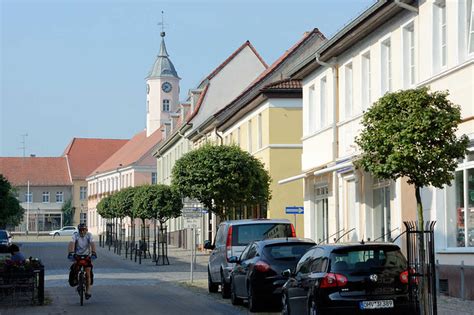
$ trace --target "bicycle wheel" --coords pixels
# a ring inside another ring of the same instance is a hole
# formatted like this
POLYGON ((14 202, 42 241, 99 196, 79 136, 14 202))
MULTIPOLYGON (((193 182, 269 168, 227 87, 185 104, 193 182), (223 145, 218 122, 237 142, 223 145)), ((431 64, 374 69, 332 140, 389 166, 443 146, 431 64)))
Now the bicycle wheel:
POLYGON ((78 291, 80 298, 80 305, 83 306, 84 297, 85 289, 85 275, 83 270, 82 269, 79 273, 78 280, 78 291))

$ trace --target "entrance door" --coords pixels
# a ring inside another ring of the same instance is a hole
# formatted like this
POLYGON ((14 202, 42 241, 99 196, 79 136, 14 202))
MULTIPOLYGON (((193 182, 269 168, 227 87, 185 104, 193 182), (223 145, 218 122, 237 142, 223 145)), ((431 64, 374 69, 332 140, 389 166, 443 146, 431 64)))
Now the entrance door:
POLYGON ((324 185, 315 188, 315 240, 318 244, 323 241, 327 241, 328 235, 328 185, 324 185))
POLYGON ((385 241, 391 241, 392 237, 390 231, 391 231, 390 198, 390 188, 391 187, 387 186, 382 187, 374 188, 373 193, 373 197, 372 224, 372 240, 385 241))

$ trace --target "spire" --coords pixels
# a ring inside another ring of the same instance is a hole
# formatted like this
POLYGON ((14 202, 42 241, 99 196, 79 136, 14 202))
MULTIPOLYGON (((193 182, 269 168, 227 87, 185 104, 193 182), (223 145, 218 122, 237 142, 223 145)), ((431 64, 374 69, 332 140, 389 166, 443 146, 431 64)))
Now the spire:
POLYGON ((149 79, 153 78, 166 77, 174 77, 179 78, 173 64, 169 58, 169 55, 167 51, 165 42, 164 38, 166 34, 164 30, 165 25, 163 17, 164 13, 162 10, 162 22, 158 23, 161 27, 161 31, 160 35, 161 37, 161 41, 159 53, 151 70, 147 78, 149 79))

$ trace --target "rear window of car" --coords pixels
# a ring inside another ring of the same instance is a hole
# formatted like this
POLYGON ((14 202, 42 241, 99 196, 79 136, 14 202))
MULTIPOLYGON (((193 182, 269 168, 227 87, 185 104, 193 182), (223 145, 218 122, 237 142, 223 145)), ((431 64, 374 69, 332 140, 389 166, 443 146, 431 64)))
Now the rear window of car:
POLYGON ((291 237, 292 235, 291 227, 289 223, 259 223, 261 224, 256 224, 236 225, 232 226, 232 246, 244 246, 248 245, 252 241, 260 240, 272 238, 287 237, 291 237))
POLYGON ((0 231, 0 239, 7 239, 8 238, 7 235, 6 231, 0 231))
POLYGON ((268 245, 264 247, 264 254, 271 259, 278 260, 298 261, 306 252, 310 248, 314 246, 314 244, 308 243, 290 243, 288 244, 276 244, 268 245))
POLYGON ((334 251, 331 255, 331 271, 337 272, 340 271, 368 271, 388 269, 395 269, 404 270, 407 266, 406 260, 397 247, 372 247, 374 248, 340 249, 334 251))

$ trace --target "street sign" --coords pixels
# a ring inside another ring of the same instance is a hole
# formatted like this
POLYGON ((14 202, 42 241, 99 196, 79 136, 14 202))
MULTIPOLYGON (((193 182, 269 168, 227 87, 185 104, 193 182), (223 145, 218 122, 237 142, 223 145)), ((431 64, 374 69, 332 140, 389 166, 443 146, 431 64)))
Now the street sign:
POLYGON ((184 223, 184 227, 187 228, 198 228, 200 223, 200 219, 199 218, 195 218, 185 217, 184 223))
POLYGON ((182 209, 182 216, 186 218, 199 218, 201 217, 203 213, 203 209, 198 207, 185 207, 183 208, 182 209))
POLYGON ((285 213, 288 214, 304 214, 304 207, 293 206, 289 206, 285 208, 285 213))

